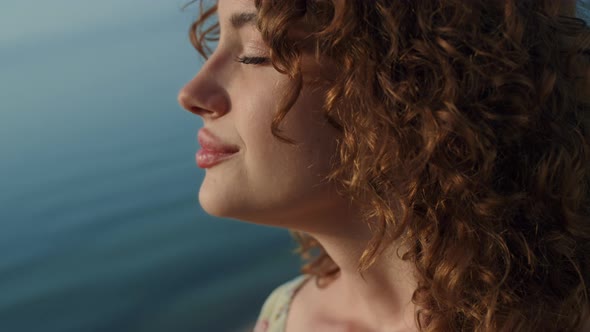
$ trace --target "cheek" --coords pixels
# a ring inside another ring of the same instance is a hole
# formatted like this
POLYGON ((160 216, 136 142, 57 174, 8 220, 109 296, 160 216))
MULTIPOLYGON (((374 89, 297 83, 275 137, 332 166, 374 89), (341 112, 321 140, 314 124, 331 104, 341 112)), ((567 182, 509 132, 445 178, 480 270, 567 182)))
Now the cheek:
POLYGON ((266 100, 257 105, 250 105, 249 112, 241 114, 242 118, 240 130, 246 146, 245 162, 248 169, 255 174, 263 173, 268 183, 282 184, 281 188, 298 187, 290 182, 309 184, 320 181, 318 177, 325 176, 328 172, 331 158, 335 152, 337 134, 336 130, 325 121, 322 109, 323 101, 319 96, 303 90, 301 96, 279 126, 283 135, 295 141, 295 146, 284 143, 272 135, 270 128, 278 100, 266 100))
POLYGON ((289 126, 286 130, 294 140, 301 143, 299 147, 303 155, 305 155, 309 162, 313 164, 313 169, 317 172, 324 174, 327 173, 330 161, 336 152, 337 142, 339 135, 338 131, 328 123, 324 115, 323 106, 323 95, 319 92, 303 91, 300 98, 294 106, 287 118, 289 126))
POLYGON ((242 141, 243 155, 235 162, 208 174, 202 189, 200 198, 204 207, 208 207, 210 213, 214 211, 222 216, 262 223, 276 223, 282 219, 281 226, 295 221, 288 221, 286 216, 302 216, 314 214, 322 208, 319 204, 325 204, 327 197, 333 197, 332 189, 322 181, 329 171, 331 157, 335 152, 336 134, 335 129, 326 123, 323 117, 321 108, 322 104, 321 99, 304 92, 279 126, 283 135, 296 141, 295 145, 284 143, 272 135, 270 128, 280 95, 270 89, 265 94, 258 91, 257 98, 245 98, 233 115, 232 121, 242 141))
POLYGON ((236 124, 236 128, 242 140, 245 147, 245 157, 248 162, 254 162, 269 158, 278 147, 278 143, 272 134, 270 129, 274 112, 273 113, 274 106, 271 101, 263 100, 246 106, 241 114, 237 114, 236 124))

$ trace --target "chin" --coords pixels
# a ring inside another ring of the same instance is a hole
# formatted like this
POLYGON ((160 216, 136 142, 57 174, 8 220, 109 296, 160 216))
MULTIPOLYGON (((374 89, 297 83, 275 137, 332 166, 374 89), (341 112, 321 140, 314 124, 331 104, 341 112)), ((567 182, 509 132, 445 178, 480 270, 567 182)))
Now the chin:
POLYGON ((204 190, 202 186, 199 195, 199 203, 202 209, 208 214, 215 217, 236 219, 244 221, 249 221, 247 207, 247 205, 244 199, 240 199, 233 197, 227 193, 219 190, 214 191, 204 190))
POLYGON ((211 195, 211 193, 204 191, 202 187, 198 196, 199 203, 202 209, 208 214, 212 216, 226 218, 224 217, 228 217, 229 209, 227 200, 223 201, 222 197, 215 197, 220 195, 211 195))
POLYGON ((202 190, 199 193, 199 202, 202 209, 208 214, 215 217, 226 218, 249 223, 264 225, 275 226, 277 219, 276 217, 271 218, 270 215, 275 215, 264 208, 255 208, 256 204, 241 197, 242 198, 233 197, 233 199, 225 193, 219 192, 212 193, 202 190))

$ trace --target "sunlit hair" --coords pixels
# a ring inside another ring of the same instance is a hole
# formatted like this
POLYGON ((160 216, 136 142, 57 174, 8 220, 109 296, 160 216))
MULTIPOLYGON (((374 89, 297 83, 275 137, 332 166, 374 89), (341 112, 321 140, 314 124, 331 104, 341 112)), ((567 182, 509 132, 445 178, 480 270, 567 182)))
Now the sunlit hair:
MULTIPOLYGON (((386 247, 394 243, 403 247, 402 258, 414 263, 418 286, 412 299, 419 308, 415 317, 421 331, 575 331, 588 313, 588 287, 590 280, 590 155, 588 29, 585 22, 564 11, 562 0, 263 0, 257 0, 258 27, 271 51, 272 66, 292 79, 293 88, 280 107, 271 127, 275 137, 290 142, 281 135, 280 124, 304 86, 300 60, 305 55, 329 60, 331 67, 340 69, 325 80, 328 86, 324 114, 341 133, 338 146, 339 161, 328 178, 338 184, 342 193, 364 208, 363 222, 367 222, 374 235, 360 261, 358 270, 365 271, 386 247)), ((315 253, 302 271, 328 281, 339 269, 315 240, 303 233, 296 233, 303 255, 315 253)), ((197 50, 205 56, 209 55, 208 41, 219 37, 213 5, 192 25, 190 37, 197 50)))

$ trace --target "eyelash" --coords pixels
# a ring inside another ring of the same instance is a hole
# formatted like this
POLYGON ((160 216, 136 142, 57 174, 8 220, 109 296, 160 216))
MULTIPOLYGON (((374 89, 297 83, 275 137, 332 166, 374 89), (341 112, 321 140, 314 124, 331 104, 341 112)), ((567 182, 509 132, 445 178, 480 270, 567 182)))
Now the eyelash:
POLYGON ((241 57, 236 57, 235 61, 245 64, 249 64, 256 65, 263 64, 269 61, 269 59, 265 57, 257 57, 239 56, 241 57))

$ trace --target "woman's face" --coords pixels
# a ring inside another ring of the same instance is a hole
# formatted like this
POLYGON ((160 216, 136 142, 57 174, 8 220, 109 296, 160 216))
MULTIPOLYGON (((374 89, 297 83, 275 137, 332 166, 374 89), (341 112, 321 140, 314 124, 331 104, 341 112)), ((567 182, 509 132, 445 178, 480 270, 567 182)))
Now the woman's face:
POLYGON ((199 200, 204 210, 211 215, 306 230, 303 221, 326 213, 342 204, 341 198, 336 197, 333 185, 325 183, 323 179, 330 167, 331 157, 335 154, 338 132, 325 121, 322 112, 323 92, 304 87, 299 98, 280 126, 283 135, 295 141, 295 145, 284 144, 272 135, 270 129, 272 120, 282 96, 289 87, 289 77, 276 71, 268 61, 260 64, 249 63, 247 57, 267 58, 269 51, 255 25, 256 20, 251 14, 257 14, 253 0, 218 0, 218 15, 221 31, 218 46, 199 72, 179 93, 179 103, 186 109, 202 117, 206 130, 226 145, 234 146, 237 152, 221 162, 210 167, 202 164, 206 169, 206 174, 199 193, 199 200))

